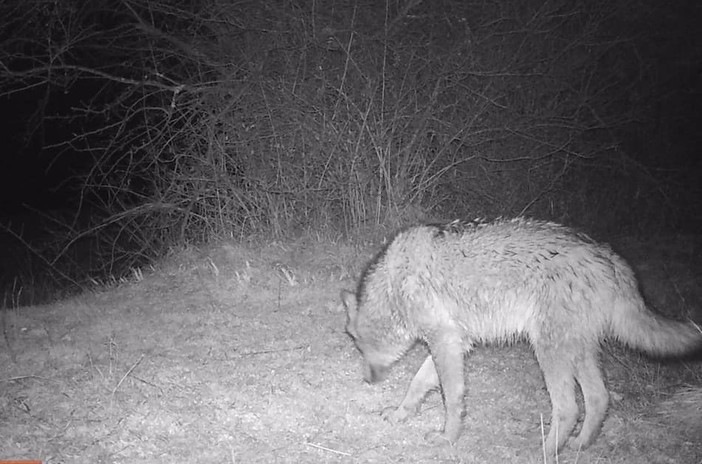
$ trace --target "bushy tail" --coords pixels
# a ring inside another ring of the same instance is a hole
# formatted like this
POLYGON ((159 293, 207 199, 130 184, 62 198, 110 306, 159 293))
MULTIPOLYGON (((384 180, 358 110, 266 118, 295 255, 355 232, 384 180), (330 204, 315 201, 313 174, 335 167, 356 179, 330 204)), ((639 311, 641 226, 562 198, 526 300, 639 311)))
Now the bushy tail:
POLYGON ((612 331, 614 336, 623 343, 633 348, 641 350, 655 356, 673 356, 686 354, 702 348, 702 328, 693 322, 681 322, 664 318, 653 313, 642 304, 625 303, 614 311, 612 323, 612 331))

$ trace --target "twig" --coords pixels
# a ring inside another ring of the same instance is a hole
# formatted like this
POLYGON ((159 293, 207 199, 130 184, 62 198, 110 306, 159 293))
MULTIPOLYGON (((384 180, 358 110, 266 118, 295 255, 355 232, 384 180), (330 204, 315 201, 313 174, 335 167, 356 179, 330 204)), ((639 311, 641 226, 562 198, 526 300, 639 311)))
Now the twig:
POLYGON ((31 378, 49 381, 57 381, 52 379, 35 375, 26 375, 24 376, 20 376, 12 377, 4 379, 0 379, 0 382, 9 382, 22 380, 27 379, 33 379, 31 378))
POLYGON ((352 456, 350 453, 348 453, 336 450, 319 445, 312 443, 306 442, 307 445, 321 450, 326 451, 340 455, 349 457, 352 456))
POLYGON ((239 354, 242 356, 251 356, 263 354, 279 353, 280 352, 293 351, 306 348, 306 345, 295 346, 297 347, 279 349, 269 350, 265 350, 249 352, 239 354))
POLYGON ((124 375, 120 380, 112 392, 112 395, 116 394, 115 393, 129 374, 138 366, 143 359, 144 358, 144 354, 142 354, 140 358, 136 361, 124 375))

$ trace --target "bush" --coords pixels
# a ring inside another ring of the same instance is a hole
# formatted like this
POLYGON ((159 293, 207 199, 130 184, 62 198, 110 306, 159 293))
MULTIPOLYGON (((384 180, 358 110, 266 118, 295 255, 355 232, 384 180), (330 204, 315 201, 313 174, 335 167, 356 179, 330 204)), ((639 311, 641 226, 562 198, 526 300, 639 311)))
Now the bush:
POLYGON ((672 147, 663 142, 698 132, 688 117, 667 125, 687 89, 695 92, 694 44, 683 40, 694 30, 700 8, 693 4, 669 6, 648 0, 586 1, 465 2, 461 1, 358 3, 224 2, 64 1, 39 0, 2 4, 0 14, 9 19, 0 31, 0 94, 9 102, 37 100, 24 109, 28 151, 41 151, 74 218, 54 232, 64 240, 49 261, 54 263, 87 238, 95 264, 82 273, 120 272, 185 243, 256 234, 287 236, 308 229, 350 232, 367 227, 394 227, 424 219, 527 214, 604 231, 639 230, 700 223, 699 212, 685 207, 698 193, 686 183, 701 171, 682 143, 672 147))

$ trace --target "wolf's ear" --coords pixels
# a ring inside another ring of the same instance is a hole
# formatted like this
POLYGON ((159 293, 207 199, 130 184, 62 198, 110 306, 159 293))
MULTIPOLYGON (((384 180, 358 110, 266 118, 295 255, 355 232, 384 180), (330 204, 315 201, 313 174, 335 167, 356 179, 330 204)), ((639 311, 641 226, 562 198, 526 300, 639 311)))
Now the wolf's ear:
POLYGON ((347 311, 348 316, 350 321, 355 320, 357 312, 357 298, 355 293, 345 290, 341 290, 341 298, 344 305, 347 311))

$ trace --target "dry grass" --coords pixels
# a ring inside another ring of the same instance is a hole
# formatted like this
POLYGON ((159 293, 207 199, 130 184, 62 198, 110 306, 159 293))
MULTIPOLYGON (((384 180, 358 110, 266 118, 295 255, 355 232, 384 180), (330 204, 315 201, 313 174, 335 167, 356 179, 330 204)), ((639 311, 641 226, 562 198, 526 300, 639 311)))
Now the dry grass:
MULTIPOLYGON (((420 345, 400 362, 385 382, 374 387, 361 382, 359 357, 344 330, 345 316, 337 299, 340 288, 349 288, 374 246, 310 239, 295 242, 222 246, 178 252, 156 269, 102 291, 84 294, 57 304, 3 311, 4 339, 0 357, 0 458, 41 459, 48 463, 93 462, 327 462, 362 463, 440 462, 471 463, 500 462, 541 463, 541 421, 548 422, 549 402, 537 364, 526 345, 480 348, 467 359, 468 411, 465 434, 455 447, 432 447, 423 440, 424 433, 440 426, 443 414, 439 395, 430 396, 419 416, 393 428, 378 415, 384 407, 398 403, 424 352, 420 345)), ((614 399, 602 434, 591 449, 560 455, 560 463, 701 462, 702 443, 693 430, 698 425, 702 368, 699 362, 661 364, 613 347, 603 359, 614 399)))

